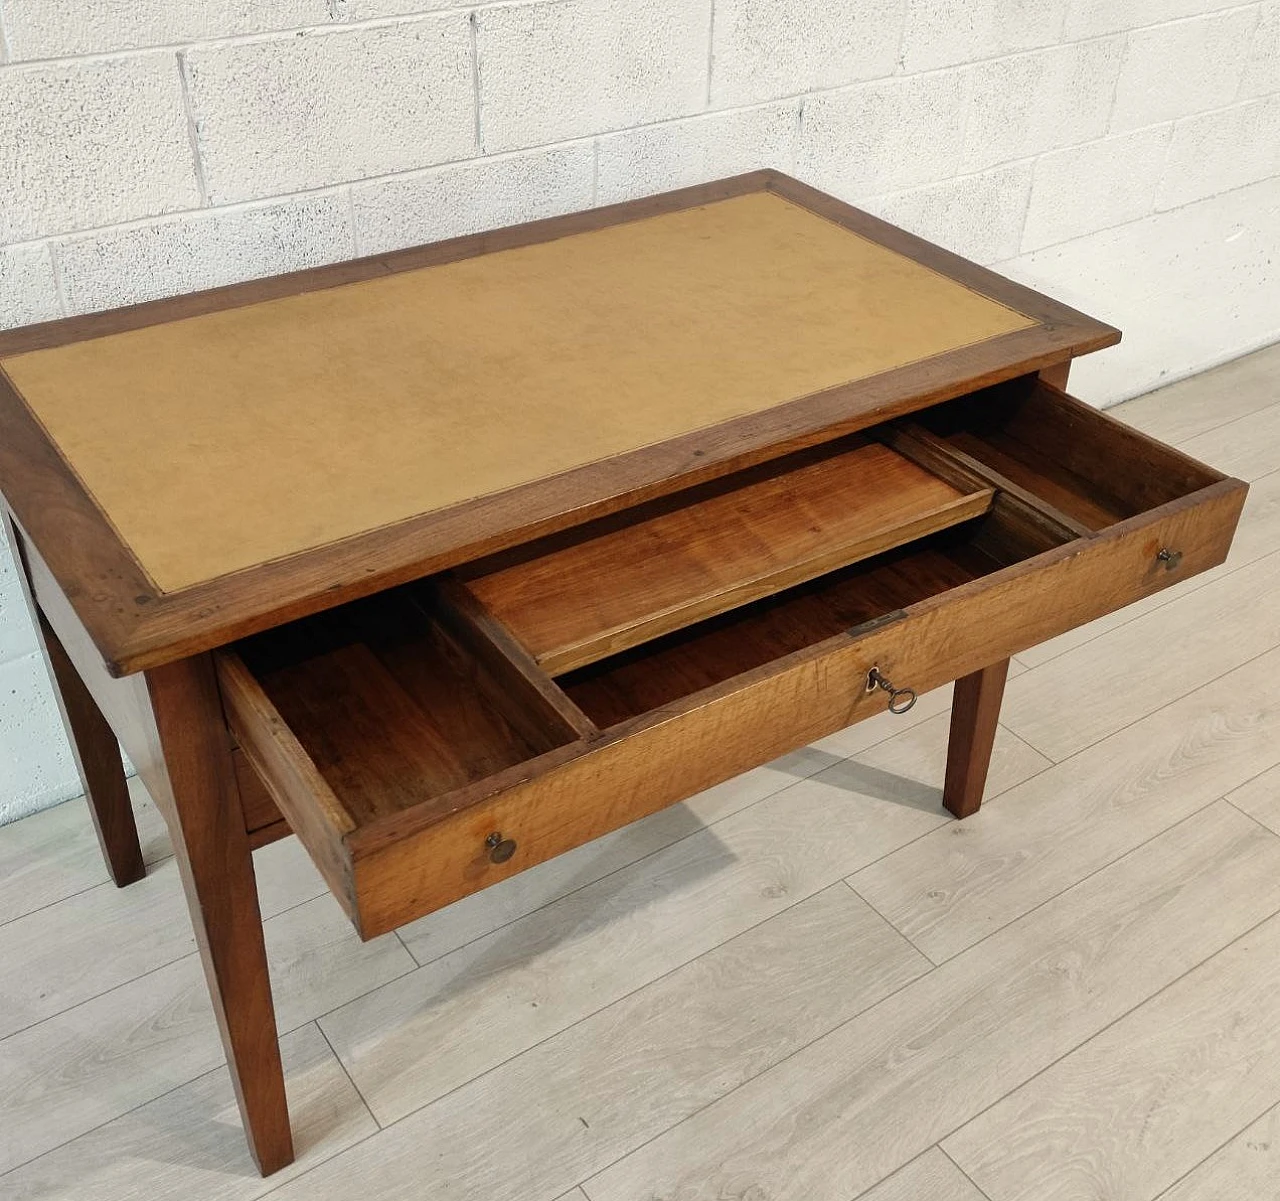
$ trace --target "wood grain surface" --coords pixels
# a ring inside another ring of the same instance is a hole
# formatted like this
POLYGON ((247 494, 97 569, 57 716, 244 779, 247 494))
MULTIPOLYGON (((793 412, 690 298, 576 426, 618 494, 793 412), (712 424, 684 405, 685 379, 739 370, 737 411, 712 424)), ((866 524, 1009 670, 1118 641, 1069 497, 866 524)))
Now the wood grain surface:
POLYGON ((976 516, 990 507, 992 488, 962 492, 882 444, 870 443, 658 512, 468 582, 479 601, 523 643, 546 671, 557 675, 976 516))

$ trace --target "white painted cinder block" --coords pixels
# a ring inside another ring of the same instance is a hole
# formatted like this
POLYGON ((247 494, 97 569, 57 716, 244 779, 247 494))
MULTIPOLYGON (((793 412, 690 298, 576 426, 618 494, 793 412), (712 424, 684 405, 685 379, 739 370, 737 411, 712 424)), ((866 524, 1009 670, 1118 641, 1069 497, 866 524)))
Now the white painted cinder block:
MULTIPOLYGON (((6 540, 0 534, 0 663, 8 662, 20 657, 30 655, 38 649, 36 639, 14 563, 6 540)), ((0 797, 4 793, 0 787, 0 797)))
POLYGON ((1134 31, 1128 37, 1128 47, 1116 90, 1112 129, 1119 131, 1153 124, 1230 104, 1236 95, 1259 14, 1253 6, 1134 31))
POLYGON ((973 68, 972 101, 960 170, 970 172, 1093 139, 1107 131, 1112 99, 1123 56, 1123 40, 1115 37, 998 59, 973 68))
POLYGON ((899 190, 948 178, 958 173, 974 73, 964 68, 860 85, 806 99, 796 155, 796 170, 807 182, 851 201, 873 194, 899 190))
MULTIPOLYGON (((1054 44, 1058 41, 1065 13, 1064 0, 909 0, 902 50, 902 69, 913 72, 987 59, 1006 54, 1054 44)), ((1111 0, 1117 4, 1129 0, 1111 0)))
POLYGON ((714 106, 748 104, 890 75, 894 69, 901 36, 906 0, 716 0, 711 67, 711 101, 714 106))
POLYGON ((1141 218, 1153 210, 1173 127, 1167 123, 1043 155, 1035 163, 1031 197, 1022 242, 1024 253, 1141 218))
POLYGON ((5 0, 3 7, 4 26, 12 60, 61 57, 191 42, 198 40, 324 23, 331 20, 327 0, 201 0, 197 3, 181 0, 5 0))
POLYGON ((800 106, 798 100, 723 113, 715 113, 601 137, 598 141, 598 203, 607 204, 769 167, 791 173, 800 106))
POLYGON ((0 664, 0 825, 41 808, 66 800, 80 792, 80 786, 43 661, 39 654, 31 654, 0 664))
POLYGON ((450 9, 466 8, 474 5, 474 0, 331 0, 336 18, 341 21, 352 22, 450 9))
POLYGON ((1092 403, 1110 404, 1144 392, 1280 339, 1280 287, 1276 287, 1276 264, 1280 259, 1280 179, 1274 179, 995 265, 995 269, 1109 321, 1125 331, 1121 345, 1080 359, 1072 374, 1073 390, 1092 403))
POLYGON ((175 56, 169 53, 152 53, 135 56, 49 65, 10 66, 0 73, 0 243, 32 239, 69 230, 88 228, 196 206, 200 202, 175 56))
POLYGON ((347 195, 332 192, 224 211, 212 210, 61 240, 54 248, 68 312, 81 313, 181 294, 353 257, 354 249, 347 195))
POLYGON ((1226 109, 1187 118, 1176 124, 1163 178, 1157 198, 1157 208, 1170 209, 1280 174, 1280 93, 1226 109))
POLYGON ((511 225, 591 207, 594 149, 589 140, 570 145, 440 168, 354 186, 352 196, 358 253, 367 255, 511 225))
POLYGON ((1274 0, 1262 6, 1258 25, 1251 40, 1249 54, 1239 92, 1239 99, 1245 99, 1267 95, 1280 91, 1280 0, 1274 0))
POLYGON ((50 250, 43 244, 27 244, 0 249, 0 329, 55 319, 61 315, 50 250))
POLYGON ((1067 39, 1080 39, 1150 26, 1231 7, 1239 0, 1070 0, 1062 35, 1067 39))
POLYGON ((454 12, 388 25, 322 31, 195 48, 183 55, 208 197, 213 204, 252 199, 432 165, 476 152, 470 36, 465 13, 454 12))
POLYGON ((1031 183, 1032 167, 1022 162, 975 175, 961 177, 867 201, 864 206, 876 215, 982 264, 1011 256, 1019 246, 1031 183))
POLYGON ((544 0, 479 9, 476 15, 482 139, 486 152, 518 149, 692 114, 705 106, 711 0, 544 0))

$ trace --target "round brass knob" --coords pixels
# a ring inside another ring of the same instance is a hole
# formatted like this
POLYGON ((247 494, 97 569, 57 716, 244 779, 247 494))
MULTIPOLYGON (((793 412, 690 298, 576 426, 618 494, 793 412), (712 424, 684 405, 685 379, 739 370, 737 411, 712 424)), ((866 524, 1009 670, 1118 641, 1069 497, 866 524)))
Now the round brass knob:
POLYGON ((492 863, 499 864, 507 862, 514 854, 517 848, 517 843, 511 839, 505 839, 500 832, 493 832, 485 839, 485 845, 489 850, 489 858, 492 863))

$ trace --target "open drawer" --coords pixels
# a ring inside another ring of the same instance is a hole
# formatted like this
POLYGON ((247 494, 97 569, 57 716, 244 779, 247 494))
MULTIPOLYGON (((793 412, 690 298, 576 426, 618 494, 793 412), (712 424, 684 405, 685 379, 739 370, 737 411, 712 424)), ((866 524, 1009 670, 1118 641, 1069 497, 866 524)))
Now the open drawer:
POLYGON ((245 754, 364 936, 369 938, 883 709, 888 697, 866 687, 873 666, 895 684, 924 692, 1223 561, 1247 488, 1028 377, 494 558, 256 636, 219 655, 219 671, 229 722, 245 754))

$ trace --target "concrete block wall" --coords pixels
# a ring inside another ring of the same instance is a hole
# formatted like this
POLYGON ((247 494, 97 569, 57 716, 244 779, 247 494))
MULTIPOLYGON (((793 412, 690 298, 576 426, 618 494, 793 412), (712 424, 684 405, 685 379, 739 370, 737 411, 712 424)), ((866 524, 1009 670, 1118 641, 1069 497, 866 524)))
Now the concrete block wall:
MULTIPOLYGON (((1081 364, 1073 380, 1086 399, 1107 404, 1280 339, 1280 0, 501 0, 205 0, 0 0, 0 328, 198 289, 620 200, 771 164, 1123 326, 1125 344, 1081 364)), ((0 561, 0 822, 78 791, 10 564, 0 561)))

